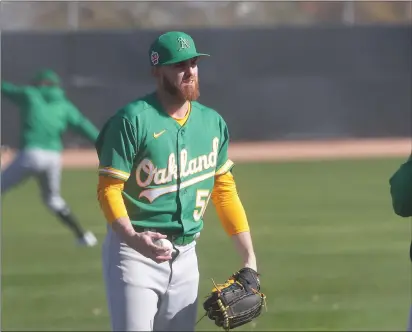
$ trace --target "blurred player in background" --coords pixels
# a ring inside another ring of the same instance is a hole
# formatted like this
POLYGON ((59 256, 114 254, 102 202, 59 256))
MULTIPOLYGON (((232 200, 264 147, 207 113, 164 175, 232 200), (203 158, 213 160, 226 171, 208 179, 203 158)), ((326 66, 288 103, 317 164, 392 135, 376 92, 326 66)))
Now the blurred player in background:
POLYGON ((87 119, 81 113, 65 96, 64 92, 60 85, 60 78, 54 71, 47 69, 37 73, 33 80, 31 85, 19 86, 3 81, 1 87, 2 96, 10 100, 19 107, 21 120, 20 152, 7 168, 2 172, 1 187, 2 194, 29 177, 34 176, 37 180, 40 187, 43 201, 48 208, 73 232, 79 245, 94 246, 97 242, 96 237, 90 231, 84 231, 66 203, 60 194, 61 168, 61 152, 63 148, 61 136, 69 127, 75 130, 94 143, 99 133, 97 128, 87 119))
MULTIPOLYGON (((412 154, 407 161, 400 166, 390 179, 390 191, 392 200, 392 204, 394 211, 397 215, 405 218, 412 216, 412 154)), ((411 305, 407 332, 408 331, 412 331, 412 307, 411 305)), ((410 250, 410 259, 412 262, 412 243, 411 241, 410 250)))

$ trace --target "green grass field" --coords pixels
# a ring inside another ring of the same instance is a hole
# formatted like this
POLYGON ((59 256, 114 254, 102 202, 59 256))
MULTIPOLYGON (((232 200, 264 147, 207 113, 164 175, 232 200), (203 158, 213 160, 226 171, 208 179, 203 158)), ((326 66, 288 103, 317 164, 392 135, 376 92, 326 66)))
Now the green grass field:
MULTIPOLYGON (((402 160, 382 160, 313 162, 239 165, 234 169, 239 191, 250 220, 261 276, 262 287, 267 296, 268 310, 254 323, 249 324, 238 331, 267 330, 341 330, 405 330, 410 302, 410 265, 408 255, 411 223, 392 214, 389 192, 388 178, 402 160)), ((10 192, 2 200, 2 330, 95 330, 109 330, 109 326, 101 270, 100 248, 77 248, 71 235, 46 209, 41 203, 35 182, 31 180, 10 192)), ((205 228, 197 245, 201 275, 200 296, 201 301, 212 287, 211 278, 221 282, 241 266, 231 243, 223 231, 211 204, 206 214, 205 228)), ((97 234, 101 244, 105 231, 105 223, 96 201, 96 175, 94 170, 74 171, 64 171, 62 186, 63 195, 86 227, 97 234)), ((198 325, 198 330, 219 330, 205 317, 198 325)))

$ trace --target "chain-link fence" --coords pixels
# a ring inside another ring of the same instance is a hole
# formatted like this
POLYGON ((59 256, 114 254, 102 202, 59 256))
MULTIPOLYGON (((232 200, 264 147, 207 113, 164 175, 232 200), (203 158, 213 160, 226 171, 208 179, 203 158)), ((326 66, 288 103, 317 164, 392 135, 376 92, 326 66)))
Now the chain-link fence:
POLYGON ((110 29, 169 28, 258 26, 340 24, 352 25, 359 24, 403 24, 412 22, 412 1, 334 1, 328 2, 316 1, 260 2, 256 1, 242 2, 223 1, 219 2, 206 1, 201 2, 187 0, 178 2, 138 1, 106 1, 52 2, 0 1, 1 16, 0 25, 3 30, 48 30, 89 29, 110 29))

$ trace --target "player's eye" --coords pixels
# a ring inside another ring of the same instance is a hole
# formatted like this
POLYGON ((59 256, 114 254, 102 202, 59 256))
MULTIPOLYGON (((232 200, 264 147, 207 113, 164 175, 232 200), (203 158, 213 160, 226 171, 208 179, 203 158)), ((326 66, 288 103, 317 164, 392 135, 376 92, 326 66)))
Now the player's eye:
POLYGON ((187 67, 196 67, 197 65, 198 58, 197 57, 186 61, 184 61, 174 64, 174 68, 176 68, 180 70, 184 70, 187 67))
POLYGON ((174 64, 174 67, 180 69, 182 69, 186 67, 187 63, 186 61, 184 61, 174 64))
POLYGON ((191 67, 195 67, 197 65, 198 59, 196 56, 195 58, 191 59, 191 64, 190 62, 191 67))

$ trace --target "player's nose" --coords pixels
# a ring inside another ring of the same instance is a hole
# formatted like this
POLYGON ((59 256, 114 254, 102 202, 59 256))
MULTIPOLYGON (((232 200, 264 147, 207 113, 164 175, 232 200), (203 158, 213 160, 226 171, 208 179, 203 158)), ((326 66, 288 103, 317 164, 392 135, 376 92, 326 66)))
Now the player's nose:
POLYGON ((188 66, 187 68, 186 66, 186 71, 185 75, 186 74, 185 76, 189 77, 193 77, 195 73, 194 67, 190 66, 188 66))

